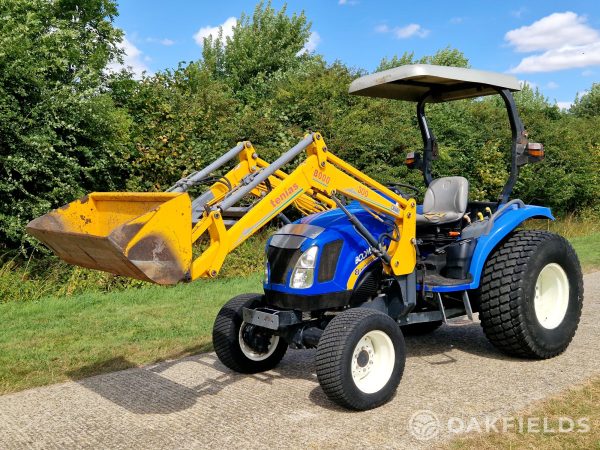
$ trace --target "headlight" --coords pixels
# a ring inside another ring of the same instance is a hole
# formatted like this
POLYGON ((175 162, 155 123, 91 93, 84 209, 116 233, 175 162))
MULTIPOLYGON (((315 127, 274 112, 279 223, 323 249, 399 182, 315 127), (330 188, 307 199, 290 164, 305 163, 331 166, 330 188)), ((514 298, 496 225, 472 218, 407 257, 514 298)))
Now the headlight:
POLYGON ((269 262, 267 261, 265 261, 264 266, 264 283, 267 284, 269 283, 269 262))
POLYGON ((293 270, 290 281, 290 288, 304 289, 312 286, 314 279, 314 274, 318 250, 318 246, 313 246, 304 252, 298 260, 293 270))

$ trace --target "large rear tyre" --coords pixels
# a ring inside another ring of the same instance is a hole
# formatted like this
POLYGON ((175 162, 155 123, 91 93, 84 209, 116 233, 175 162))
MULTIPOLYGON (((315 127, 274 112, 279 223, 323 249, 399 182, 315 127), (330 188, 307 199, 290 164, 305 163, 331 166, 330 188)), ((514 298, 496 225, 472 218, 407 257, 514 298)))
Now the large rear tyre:
POLYGON ((486 263, 483 274, 480 291, 480 319, 485 334, 494 345, 506 354, 523 357, 545 359, 559 354, 567 348, 577 329, 581 313, 583 300, 583 278, 577 255, 569 243, 563 237, 544 231, 524 230, 514 232, 495 250, 486 263))
POLYGON ((251 308, 256 307, 262 300, 262 294, 243 294, 229 300, 220 310, 214 323, 212 336, 214 349, 220 361, 229 368, 239 373, 257 373, 272 369, 279 363, 285 354, 288 346, 285 340, 273 334, 270 330, 245 323, 243 319, 242 312, 244 307, 251 308))
POLYGON ((393 396, 402 377, 406 358, 404 340, 398 324, 387 315, 371 309, 356 308, 339 313, 326 327, 317 347, 316 362, 317 377, 322 388, 330 400, 346 408, 358 410, 367 410, 378 406, 386 402, 393 396))

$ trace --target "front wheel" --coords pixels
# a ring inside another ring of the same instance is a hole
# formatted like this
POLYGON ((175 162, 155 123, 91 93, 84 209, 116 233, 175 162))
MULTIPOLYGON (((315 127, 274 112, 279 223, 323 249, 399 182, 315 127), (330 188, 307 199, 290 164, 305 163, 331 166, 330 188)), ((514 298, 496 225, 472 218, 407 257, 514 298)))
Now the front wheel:
POLYGON ((260 304, 263 295, 257 294, 243 294, 229 300, 220 310, 214 323, 212 336, 214 349, 220 361, 229 368, 239 373, 257 373, 272 369, 279 363, 285 354, 288 346, 284 339, 274 334, 268 329, 249 324, 243 321, 243 308, 253 308, 260 304))
POLYGON ((406 358, 404 340, 398 324, 387 315, 371 309, 355 308, 340 313, 327 325, 317 347, 316 362, 316 370, 319 383, 330 400, 344 407, 357 410, 367 410, 378 406, 388 401, 394 394, 402 376, 406 358))
POLYGON ((578 326, 583 302, 583 280, 578 258, 572 247, 564 238, 549 232, 529 230, 513 232, 494 252, 486 263, 480 289, 480 320, 485 334, 494 345, 507 354, 540 359, 550 358, 564 351, 571 341, 578 326))

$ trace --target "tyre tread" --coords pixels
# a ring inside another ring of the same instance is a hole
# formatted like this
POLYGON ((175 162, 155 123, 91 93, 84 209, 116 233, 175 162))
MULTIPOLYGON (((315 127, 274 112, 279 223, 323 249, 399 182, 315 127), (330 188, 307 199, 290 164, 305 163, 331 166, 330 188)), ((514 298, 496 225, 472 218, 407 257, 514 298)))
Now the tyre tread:
MULTIPOLYGON (((563 238, 553 233, 539 230, 519 230, 510 234, 508 238, 494 251, 486 263, 481 281, 480 296, 481 301, 480 310, 481 325, 486 336, 497 348, 508 354, 521 357, 543 359, 549 358, 561 353, 568 346, 555 351, 549 351, 541 348, 534 343, 532 337, 524 323, 522 306, 518 300, 523 294, 523 277, 526 272, 528 263, 538 246, 546 240, 559 239, 563 241, 571 256, 577 256, 570 244, 563 238)), ((576 321, 580 320, 580 309, 576 321)), ((578 276, 581 280, 581 271, 578 276)))

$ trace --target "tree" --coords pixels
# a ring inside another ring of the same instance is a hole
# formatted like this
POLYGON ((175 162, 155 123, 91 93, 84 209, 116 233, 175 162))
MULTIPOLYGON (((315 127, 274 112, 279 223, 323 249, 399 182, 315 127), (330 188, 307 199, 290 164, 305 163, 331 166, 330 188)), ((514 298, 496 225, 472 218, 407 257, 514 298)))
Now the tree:
POLYGON ((270 0, 265 6, 262 1, 256 6, 252 17, 242 14, 233 31, 232 36, 223 41, 222 28, 216 38, 211 36, 204 39, 202 57, 205 65, 212 72, 215 77, 225 78, 234 91, 242 93, 255 81, 273 74, 279 71, 284 71, 299 63, 298 55, 307 42, 310 35, 310 26, 303 12, 288 17, 285 4, 279 12, 272 9, 270 0))
POLYGON ((578 93, 576 98, 570 109, 571 113, 578 117, 596 117, 600 116, 600 83, 594 83, 589 91, 582 95, 580 98, 578 93))
POLYGON ((115 3, 111 0, 4 0, 0 4, 0 114, 0 245, 15 245, 22 241, 24 226, 29 220, 53 207, 57 207, 90 190, 116 189, 124 185, 124 145, 128 139, 128 116, 115 107, 110 96, 103 91, 107 76, 104 70, 108 62, 119 58, 118 44, 122 35, 121 31, 113 27, 112 22, 117 12, 115 3))
POLYGON ((430 64, 443 66, 460 67, 466 68, 470 67, 468 59, 460 50, 448 46, 448 47, 438 50, 434 55, 426 55, 418 59, 415 58, 414 52, 405 52, 399 57, 395 54, 391 59, 383 58, 375 72, 389 69, 403 65, 414 64, 430 64))

